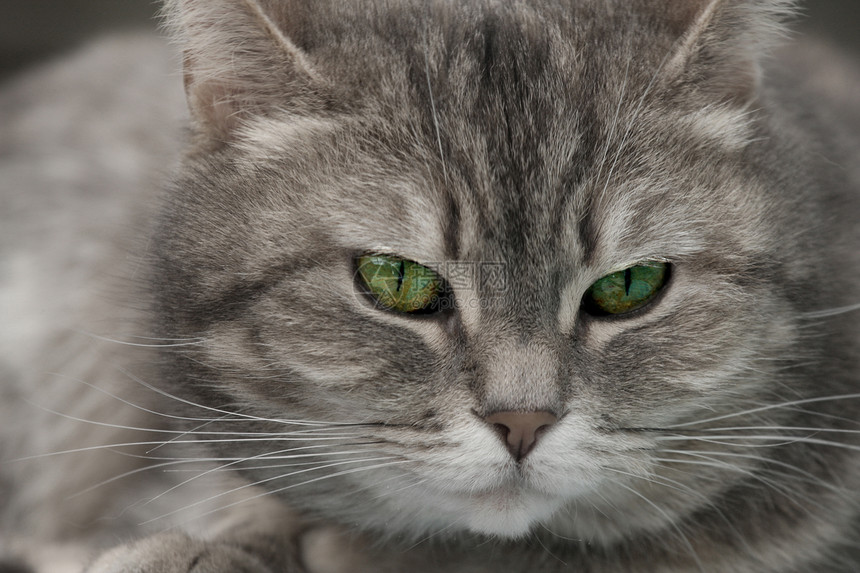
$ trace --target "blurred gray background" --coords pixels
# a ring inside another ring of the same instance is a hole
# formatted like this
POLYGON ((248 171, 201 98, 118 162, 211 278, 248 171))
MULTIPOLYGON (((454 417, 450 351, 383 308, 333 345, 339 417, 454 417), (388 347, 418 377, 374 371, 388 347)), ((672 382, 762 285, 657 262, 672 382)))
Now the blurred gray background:
MULTIPOLYGON (((154 17, 158 10, 158 0, 0 0, 0 79, 6 78, 20 68, 73 46, 98 33, 113 30, 157 26, 154 17)), ((806 0, 802 3, 803 13, 800 23, 800 30, 831 38, 860 56, 860 0, 806 0)))

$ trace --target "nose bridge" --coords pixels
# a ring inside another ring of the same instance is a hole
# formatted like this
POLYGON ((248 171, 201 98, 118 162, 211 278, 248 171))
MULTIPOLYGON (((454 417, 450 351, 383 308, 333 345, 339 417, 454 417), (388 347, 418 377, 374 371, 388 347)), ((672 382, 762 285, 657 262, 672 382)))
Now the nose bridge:
POLYGON ((484 354, 478 397, 481 409, 485 415, 498 411, 514 411, 518 412, 549 411, 560 415, 559 361, 556 351, 547 343, 534 338, 527 340, 507 337, 491 345, 484 354))

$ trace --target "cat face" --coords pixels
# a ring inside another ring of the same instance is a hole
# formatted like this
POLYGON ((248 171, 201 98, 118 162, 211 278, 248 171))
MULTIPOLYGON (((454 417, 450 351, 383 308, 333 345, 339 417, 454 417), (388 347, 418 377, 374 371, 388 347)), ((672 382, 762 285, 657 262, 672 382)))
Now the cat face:
MULTIPOLYGON (((190 24, 189 91, 201 145, 190 155, 165 210, 157 254, 160 322, 166 334, 199 337, 203 343, 173 356, 168 372, 176 391, 201 405, 230 411, 231 421, 211 424, 251 438, 215 445, 254 480, 312 514, 389 531, 423 534, 440 530, 521 536, 541 522, 570 534, 611 538, 628 530, 655 528, 708 503, 708 496, 731 486, 745 460, 724 469, 715 463, 694 474, 672 465, 673 450, 690 446, 664 439, 684 434, 688 424, 746 410, 796 379, 781 372, 815 346, 801 335, 796 307, 823 261, 789 256, 817 224, 814 207, 797 208, 810 189, 771 161, 783 152, 755 83, 755 62, 723 53, 712 39, 724 23, 704 4, 669 18, 646 2, 627 12, 600 1, 563 7, 432 4, 428 7, 315 7, 290 20, 273 4, 258 14, 230 7, 248 44, 270 42, 264 57, 249 48, 245 65, 205 76, 193 67, 208 54, 190 24), (446 304, 421 315, 380 306, 359 266, 370 255, 416 264, 442 283, 446 304), (597 313, 583 301, 598 280, 644 266, 661 265, 666 274, 640 307, 618 314, 597 313), (260 78, 284 73, 280 93, 260 78)), ((695 444, 699 451, 733 452, 732 443, 695 444)), ((759 412, 756 419, 778 421, 784 412, 759 412)))

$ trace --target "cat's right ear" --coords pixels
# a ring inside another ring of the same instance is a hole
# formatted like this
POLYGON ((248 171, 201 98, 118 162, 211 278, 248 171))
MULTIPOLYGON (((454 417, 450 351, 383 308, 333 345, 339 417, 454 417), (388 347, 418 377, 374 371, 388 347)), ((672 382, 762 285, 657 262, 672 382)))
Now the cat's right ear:
POLYGON ((644 0, 650 11, 664 21, 677 37, 673 53, 668 57, 662 70, 662 77, 665 82, 694 89, 700 93, 740 105, 747 105, 756 97, 762 73, 762 60, 786 33, 785 22, 795 14, 796 0, 644 0))
POLYGON ((310 65, 306 56, 287 36, 257 0, 166 0, 165 5, 165 19, 168 27, 180 45, 183 55, 184 81, 189 106, 198 133, 215 144, 231 140, 244 122, 253 117, 264 116, 275 110, 295 110, 319 107, 321 99, 319 94, 325 83, 310 65))

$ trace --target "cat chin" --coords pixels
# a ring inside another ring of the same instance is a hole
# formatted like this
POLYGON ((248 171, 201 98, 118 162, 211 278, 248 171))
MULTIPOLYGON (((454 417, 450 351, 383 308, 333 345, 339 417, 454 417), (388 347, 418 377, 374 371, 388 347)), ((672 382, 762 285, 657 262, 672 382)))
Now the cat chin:
POLYGON ((561 505, 559 501, 539 495, 520 492, 495 491, 470 497, 465 505, 464 520, 466 528, 475 533, 509 539, 520 538, 530 533, 535 523, 548 519, 561 505))

